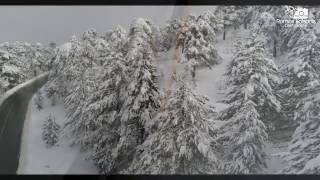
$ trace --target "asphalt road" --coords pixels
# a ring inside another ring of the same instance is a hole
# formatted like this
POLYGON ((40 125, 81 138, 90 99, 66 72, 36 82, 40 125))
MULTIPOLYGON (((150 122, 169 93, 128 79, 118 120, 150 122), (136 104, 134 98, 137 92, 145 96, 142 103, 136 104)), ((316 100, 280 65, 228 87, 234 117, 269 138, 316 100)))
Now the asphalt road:
POLYGON ((15 89, 14 93, 3 100, 2 104, 0 104, 0 174, 16 174, 19 162, 20 148, 21 142, 21 138, 24 122, 27 110, 28 103, 33 95, 38 89, 44 85, 47 80, 47 75, 36 78, 36 80, 25 83, 25 85, 15 89))

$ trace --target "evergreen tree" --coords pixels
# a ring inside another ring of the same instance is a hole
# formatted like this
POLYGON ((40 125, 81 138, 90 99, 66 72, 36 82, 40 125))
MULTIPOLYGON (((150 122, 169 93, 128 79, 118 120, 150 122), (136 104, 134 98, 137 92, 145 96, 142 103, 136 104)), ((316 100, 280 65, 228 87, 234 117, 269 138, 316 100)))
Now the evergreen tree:
POLYGON ((1 50, 0 51, 0 73, 1 71, 0 80, 0 95, 4 93, 8 88, 9 84, 9 82, 4 78, 3 77, 2 69, 5 63, 10 59, 10 55, 7 51, 1 50))
POLYGON ((280 47, 283 53, 284 52, 288 52, 292 51, 295 46, 297 46, 298 41, 303 37, 306 31, 309 31, 310 28, 316 28, 311 25, 308 25, 304 26, 295 26, 283 28, 282 27, 280 32, 281 42, 280 47))
POLYGON ((44 47, 39 43, 38 43, 34 45, 29 43, 23 42, 16 42, 12 43, 4 43, 0 45, 0 48, 15 56, 15 57, 16 58, 12 59, 11 64, 15 64, 20 70, 23 75, 28 79, 33 77, 37 75, 36 70, 40 69, 41 63, 44 59, 43 57, 44 51, 43 52, 44 47))
POLYGON ((40 72, 42 65, 46 59, 47 52, 45 47, 43 47, 40 43, 32 44, 24 42, 15 42, 13 43, 4 43, 0 44, 0 48, 2 52, 1 54, 3 60, 0 66, 1 70, 0 71, 2 79, 1 81, 2 86, 5 87, 5 91, 35 76, 40 72))
POLYGON ((87 135, 85 140, 89 146, 93 147, 93 158, 96 165, 97 165, 101 172, 106 173, 112 172, 117 162, 114 161, 115 158, 113 154, 114 149, 119 141, 119 133, 121 122, 120 124, 119 114, 124 102, 125 92, 124 92, 127 82, 127 69, 125 62, 121 53, 112 56, 105 65, 106 72, 104 73, 102 82, 97 91, 90 95, 85 106, 81 119, 88 127, 85 133, 87 135))
POLYGON ((85 123, 89 123, 81 120, 83 110, 84 110, 86 101, 89 95, 95 90, 96 86, 93 79, 92 74, 95 63, 94 64, 95 50, 91 44, 96 35, 94 31, 89 31, 84 34, 81 42, 74 37, 73 37, 70 43, 66 44, 61 48, 60 53, 57 57, 57 70, 56 72, 57 76, 54 82, 56 87, 60 92, 62 98, 66 107, 67 115, 68 119, 65 125, 66 129, 73 135, 74 139, 73 143, 77 144, 84 145, 83 138, 84 140, 83 133, 87 131, 87 127, 82 124, 85 123))
POLYGON ((107 42, 111 45, 113 50, 119 51, 120 50, 124 48, 122 47, 126 44, 127 38, 126 30, 122 27, 121 26, 117 26, 116 28, 111 31, 112 32, 107 33, 106 38, 105 38, 107 42))
POLYGON ((315 33, 315 29, 305 29, 302 36, 297 42, 295 46, 292 50, 289 55, 289 63, 283 67, 284 80, 281 86, 281 92, 285 100, 284 104, 284 109, 287 113, 288 118, 290 119, 292 124, 296 124, 292 120, 296 121, 300 121, 300 114, 305 112, 299 107, 303 107, 304 101, 300 101, 307 96, 305 89, 313 87, 319 84, 319 75, 320 65, 317 60, 319 59, 320 55, 320 42, 315 33))
POLYGON ((52 68, 50 72, 48 90, 55 94, 63 100, 69 93, 69 91, 73 91, 71 86, 75 83, 69 83, 77 78, 82 77, 84 69, 78 66, 87 62, 81 60, 82 52, 83 52, 80 41, 74 35, 70 41, 57 48, 57 54, 55 59, 52 64, 52 68))
POLYGON ((165 108, 157 117, 151 125, 153 132, 139 148, 140 152, 135 158, 128 170, 124 171, 125 173, 144 174, 210 174, 219 172, 218 167, 219 162, 216 156, 215 143, 215 131, 213 118, 216 118, 214 108, 209 103, 209 98, 197 94, 182 80, 178 80, 177 87, 170 96, 165 108))
POLYGON ((288 10, 289 6, 271 6, 267 5, 269 6, 252 6, 250 9, 252 13, 249 14, 251 14, 251 18, 250 23, 252 23, 260 19, 261 14, 265 13, 266 12, 270 14, 275 18, 273 19, 280 19, 285 18, 283 19, 287 19, 290 17, 287 14, 287 8, 288 10))
POLYGON ((193 79, 195 79, 196 73, 196 68, 200 66, 205 66, 210 68, 213 65, 217 64, 221 61, 221 57, 218 54, 214 44, 216 40, 216 32, 219 28, 218 23, 212 20, 216 18, 212 13, 208 12, 197 17, 190 15, 187 20, 186 25, 187 29, 184 35, 183 40, 183 46, 182 51, 185 57, 188 64, 187 65, 189 68, 193 79))
POLYGON ((0 52, 0 92, 4 93, 6 91, 14 87, 28 79, 27 75, 23 70, 19 61, 18 57, 13 54, 12 54, 5 49, 1 49, 0 52))
POLYGON ((55 122, 55 118, 50 115, 44 123, 43 126, 42 138, 45 143, 48 147, 51 147, 55 145, 58 141, 59 137, 60 125, 55 122))
POLYGON ((233 26, 237 27, 240 22, 239 22, 240 20, 238 14, 236 10, 236 6, 220 6, 222 7, 218 7, 215 12, 216 16, 223 21, 223 40, 227 39, 226 38, 226 33, 227 27, 233 26))
POLYGON ((238 110, 228 121, 223 128, 224 133, 223 138, 225 138, 223 144, 224 153, 226 153, 224 157, 226 161, 223 167, 225 173, 239 174, 260 173, 266 166, 266 153, 264 149, 267 138, 266 127, 262 121, 261 118, 256 109, 256 104, 250 100, 246 100, 238 110))
POLYGON ((285 72, 287 76, 284 85, 283 93, 287 97, 291 97, 286 102, 286 106, 285 106, 292 124, 298 125, 294 133, 288 148, 288 153, 282 158, 290 164, 281 171, 284 173, 318 173, 318 166, 314 163, 320 151, 320 148, 318 140, 319 132, 319 97, 318 99, 319 91, 319 65, 318 61, 320 53, 320 43, 319 39, 316 35, 315 29, 311 28, 302 32, 302 38, 298 40, 289 57, 290 61, 285 72))
POLYGON ((98 38, 98 34, 95 29, 90 29, 84 33, 81 39, 82 50, 83 50, 82 54, 82 58, 87 58, 89 62, 89 66, 92 67, 93 67, 95 63, 99 63, 97 62, 95 62, 97 57, 99 56, 97 49, 97 45, 99 45, 100 41, 98 41, 103 39, 99 37, 98 38))
POLYGON ((239 14, 238 14, 243 20, 244 29, 247 29, 248 28, 248 24, 250 23, 254 12, 253 9, 254 9, 253 6, 242 6, 237 8, 239 8, 239 14))
POLYGON ((160 27, 160 34, 158 38, 159 46, 159 51, 164 52, 170 50, 172 47, 180 45, 177 43, 178 35, 179 35, 178 32, 182 30, 184 22, 183 23, 182 19, 174 19, 172 20, 167 22, 164 26, 165 27, 160 27))
POLYGON ((283 156, 283 160, 284 160, 289 164, 282 169, 282 173, 295 174, 319 174, 319 165, 320 145, 320 138, 319 140, 320 132, 320 120, 319 118, 320 102, 319 96, 320 88, 319 84, 317 87, 313 87, 309 89, 305 89, 304 91, 307 91, 308 95, 302 100, 306 103, 300 108, 303 109, 303 114, 299 117, 302 118, 300 123, 298 127, 293 134, 292 139, 288 147, 288 152, 283 156))
POLYGON ((102 64, 107 63, 109 62, 104 60, 109 59, 110 59, 110 56, 114 56, 111 54, 117 52, 124 54, 124 47, 127 42, 127 36, 126 32, 121 26, 117 26, 116 28, 106 34, 104 38, 105 40, 105 42, 101 41, 100 45, 96 47, 99 54, 98 58, 97 56, 98 61, 100 61, 100 65, 104 65, 102 64))
POLYGON ((222 145, 225 149, 229 149, 225 157, 227 162, 231 162, 224 168, 227 173, 245 174, 250 173, 259 173, 266 165, 266 154, 264 147, 268 136, 267 134, 268 126, 273 124, 272 120, 280 110, 280 104, 273 90, 273 85, 277 83, 278 79, 277 74, 277 68, 273 61, 265 56, 265 52, 262 41, 257 37, 253 36, 247 43, 239 45, 231 63, 228 68, 227 74, 227 84, 229 88, 227 90, 227 99, 223 101, 229 105, 221 114, 221 119, 226 121, 221 133, 221 137, 222 145))
POLYGON ((69 132, 73 135, 74 139, 74 144, 77 144, 84 145, 83 138, 83 133, 87 132, 87 127, 82 123, 90 123, 81 121, 82 113, 89 93, 91 92, 87 90, 90 87, 87 82, 87 81, 84 80, 86 76, 84 75, 79 78, 77 78, 81 80, 79 81, 72 82, 73 86, 73 91, 68 94, 64 100, 64 102, 66 106, 67 118, 68 118, 65 127, 68 127, 68 132, 69 132))
MULTIPOLYGON (((279 40, 279 45, 282 52, 290 52, 296 45, 299 39, 303 38, 302 35, 303 37, 305 33, 304 32, 311 28, 315 28, 315 24, 309 23, 308 24, 298 25, 300 24, 295 24, 292 26, 290 26, 288 27, 281 24, 280 27, 279 33, 279 37, 281 37, 279 40)), ((282 13, 281 13, 277 13, 281 15, 278 19, 293 19, 289 15, 293 13, 295 11, 289 10, 293 8, 292 6, 282 6, 282 10, 281 8, 282 13), (282 12, 287 12, 285 13, 282 12)), ((311 16, 311 11, 308 20, 315 20, 318 19, 313 16, 311 16)))
POLYGON ((277 54, 279 34, 279 25, 277 25, 276 20, 272 14, 267 12, 263 12, 265 13, 262 13, 254 24, 251 31, 252 31, 252 33, 258 34, 262 36, 265 42, 266 47, 268 47, 270 52, 272 52, 274 58, 275 56, 276 58, 277 54))
POLYGON ((148 133, 148 129, 146 129, 146 125, 153 117, 158 110, 159 106, 159 92, 157 84, 156 70, 154 64, 154 52, 152 46, 150 36, 152 33, 151 23, 143 19, 139 18, 131 26, 129 36, 128 52, 125 57, 129 67, 129 83, 126 89, 127 93, 125 97, 125 101, 120 112, 121 116, 121 125, 120 140, 116 150, 117 152, 117 161, 119 164, 117 169, 122 169, 130 163, 135 153, 135 148, 139 145, 143 143, 148 133))

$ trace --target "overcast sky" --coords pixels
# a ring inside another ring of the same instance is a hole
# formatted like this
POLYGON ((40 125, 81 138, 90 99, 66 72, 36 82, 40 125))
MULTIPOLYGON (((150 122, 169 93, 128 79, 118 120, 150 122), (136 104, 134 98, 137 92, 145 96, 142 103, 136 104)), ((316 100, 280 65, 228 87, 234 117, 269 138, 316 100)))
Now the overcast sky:
POLYGON ((117 25, 120 25, 127 28, 134 18, 142 17, 147 18, 157 24, 163 24, 165 21, 178 16, 190 13, 198 14, 203 11, 213 9, 213 6, 0 6, 0 43, 4 42, 23 41, 32 43, 39 42, 45 45, 51 42, 55 42, 59 44, 69 40, 73 34, 80 35, 85 31, 92 28, 96 29, 99 33, 103 33, 111 29, 117 25))

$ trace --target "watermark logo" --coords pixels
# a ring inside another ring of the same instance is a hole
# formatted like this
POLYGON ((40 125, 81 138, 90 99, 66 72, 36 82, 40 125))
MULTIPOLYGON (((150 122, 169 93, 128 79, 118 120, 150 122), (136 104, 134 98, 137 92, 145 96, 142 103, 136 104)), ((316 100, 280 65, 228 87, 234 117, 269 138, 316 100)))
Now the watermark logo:
POLYGON ((307 8, 299 7, 288 6, 286 10, 285 11, 286 14, 293 19, 308 19, 309 16, 309 12, 307 8))
POLYGON ((306 8, 298 7, 294 13, 292 18, 295 19, 308 19, 309 15, 308 9, 306 8))
POLYGON ((282 24, 287 27, 298 26, 306 26, 309 24, 316 24, 317 22, 313 19, 309 19, 309 10, 306 8, 301 7, 287 6, 285 12, 288 17, 290 17, 290 19, 278 19, 276 20, 278 24, 282 24))

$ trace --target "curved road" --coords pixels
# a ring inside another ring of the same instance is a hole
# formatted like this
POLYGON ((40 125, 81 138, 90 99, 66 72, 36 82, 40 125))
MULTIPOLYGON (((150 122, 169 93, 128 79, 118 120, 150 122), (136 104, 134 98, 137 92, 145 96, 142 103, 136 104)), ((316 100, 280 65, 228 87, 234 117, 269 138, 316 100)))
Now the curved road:
POLYGON ((25 117, 27 109, 28 103, 35 92, 47 82, 48 74, 46 73, 35 78, 14 88, 6 93, 0 101, 0 174, 16 174, 17 169, 18 167, 20 150, 21 138, 25 117))

